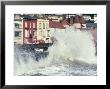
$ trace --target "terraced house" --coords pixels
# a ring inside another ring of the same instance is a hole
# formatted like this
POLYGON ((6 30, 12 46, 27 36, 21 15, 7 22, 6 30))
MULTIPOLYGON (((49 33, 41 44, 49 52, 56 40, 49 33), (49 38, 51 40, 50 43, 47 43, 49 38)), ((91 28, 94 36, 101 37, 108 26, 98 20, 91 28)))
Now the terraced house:
MULTIPOLYGON (((88 19, 88 16, 84 15, 86 16, 80 15, 73 15, 75 14, 71 15, 67 14, 68 15, 62 15, 62 17, 58 15, 59 16, 55 15, 57 16, 51 15, 47 16, 43 14, 44 15, 31 14, 33 15, 29 14, 22 14, 24 15, 19 14, 15 14, 14 17, 14 28, 15 34, 14 43, 19 44, 34 44, 49 43, 53 43, 52 39, 53 37, 53 35, 56 30, 59 31, 65 31, 65 28, 72 27, 76 28, 77 29, 83 30, 84 28, 84 30, 88 28, 89 30, 91 27, 95 27, 96 29, 96 24, 98 23, 88 23, 84 20, 88 19)), ((90 16, 89 17, 90 19, 90 16)))

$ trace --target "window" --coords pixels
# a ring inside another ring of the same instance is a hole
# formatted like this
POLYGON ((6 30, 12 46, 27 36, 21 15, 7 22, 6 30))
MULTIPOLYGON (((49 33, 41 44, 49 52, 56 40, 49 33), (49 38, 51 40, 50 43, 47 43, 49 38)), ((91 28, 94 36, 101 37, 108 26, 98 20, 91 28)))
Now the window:
POLYGON ((43 24, 39 23, 39 29, 42 29, 42 25, 43 24))
POLYGON ((15 31, 15 37, 21 37, 21 31, 15 31))
POLYGON ((48 29, 48 23, 46 23, 46 29, 48 29))
POLYGON ((32 27, 30 22, 30 29, 32 27))
POLYGON ((17 23, 15 23, 15 28, 19 28, 19 24, 17 23))
POLYGON ((45 23, 43 23, 43 29, 45 29, 45 23))
POLYGON ((28 33, 29 33, 29 37, 32 38, 34 36, 34 32, 31 30, 29 30, 28 33))
POLYGON ((25 27, 27 27, 27 22, 25 22, 25 27))
POLYGON ((33 28, 35 28, 35 23, 33 23, 33 28))
POLYGON ((29 37, 29 30, 25 30, 25 37, 29 37))

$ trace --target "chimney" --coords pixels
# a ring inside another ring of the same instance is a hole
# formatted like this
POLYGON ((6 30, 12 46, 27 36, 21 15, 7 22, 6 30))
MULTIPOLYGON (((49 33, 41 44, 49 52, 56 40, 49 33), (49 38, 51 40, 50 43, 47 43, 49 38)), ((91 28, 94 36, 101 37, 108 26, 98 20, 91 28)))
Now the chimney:
POLYGON ((70 16, 70 25, 73 25, 73 16, 70 16))

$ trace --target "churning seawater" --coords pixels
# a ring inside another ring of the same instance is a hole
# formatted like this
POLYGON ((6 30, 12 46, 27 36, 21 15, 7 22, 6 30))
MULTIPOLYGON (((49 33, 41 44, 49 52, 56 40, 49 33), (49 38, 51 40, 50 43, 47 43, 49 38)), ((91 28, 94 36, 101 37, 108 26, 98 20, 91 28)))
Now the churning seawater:
POLYGON ((15 45, 14 58, 14 75, 27 76, 96 76, 97 74, 97 58, 95 45, 93 37, 90 32, 86 31, 81 31, 77 29, 72 28, 68 28, 64 30, 58 29, 57 28, 51 36, 54 36, 56 40, 56 41, 53 45, 49 47, 47 51, 50 53, 46 56, 45 57, 43 56, 46 52, 39 54, 36 53, 38 56, 39 60, 37 62, 36 59, 35 53, 31 52, 25 51, 26 50, 21 50, 16 46, 15 45))

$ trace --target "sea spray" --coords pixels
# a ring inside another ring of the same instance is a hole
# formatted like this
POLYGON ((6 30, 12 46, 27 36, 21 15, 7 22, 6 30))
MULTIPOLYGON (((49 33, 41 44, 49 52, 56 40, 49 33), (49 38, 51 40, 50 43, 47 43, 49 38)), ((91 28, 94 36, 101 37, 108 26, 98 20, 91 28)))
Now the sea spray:
POLYGON ((57 41, 53 46, 49 48, 49 57, 53 57, 51 58, 48 59, 53 59, 54 56, 55 57, 54 59, 59 61, 61 59, 65 60, 69 60, 73 61, 76 60, 88 63, 93 64, 97 62, 95 54, 96 50, 95 51, 95 46, 92 35, 89 32, 85 31, 81 31, 77 29, 78 30, 68 29, 67 29, 63 31, 57 30, 56 31, 54 34, 54 36, 57 40, 57 41))
MULTIPOLYGON (((55 29, 54 33, 50 35, 56 39, 56 41, 52 46, 48 48, 49 55, 48 56, 44 58, 40 58, 39 61, 34 60, 36 59, 34 54, 30 52, 25 51, 21 51, 20 49, 16 47, 15 50, 14 70, 14 74, 17 75, 22 75, 34 73, 33 72, 37 74, 38 71, 38 73, 43 71, 44 74, 46 74, 46 71, 47 71, 47 72, 47 76, 50 71, 52 76, 52 72, 55 68, 55 71, 53 73, 54 76, 56 72, 56 68, 57 70, 58 71, 65 70, 65 66, 67 66, 71 64, 71 66, 76 64, 74 63, 79 63, 79 66, 84 63, 91 64, 89 65, 94 64, 96 65, 97 62, 95 52, 96 52, 95 47, 95 46, 92 35, 87 31, 82 31, 78 29, 70 28, 66 28, 68 29, 55 29), (48 71, 47 70, 50 69, 48 71)), ((63 74, 61 73, 60 75, 65 75, 65 73, 63 74)), ((68 75, 67 72, 66 75, 68 75)), ((68 72, 69 74, 69 71, 68 72)))

